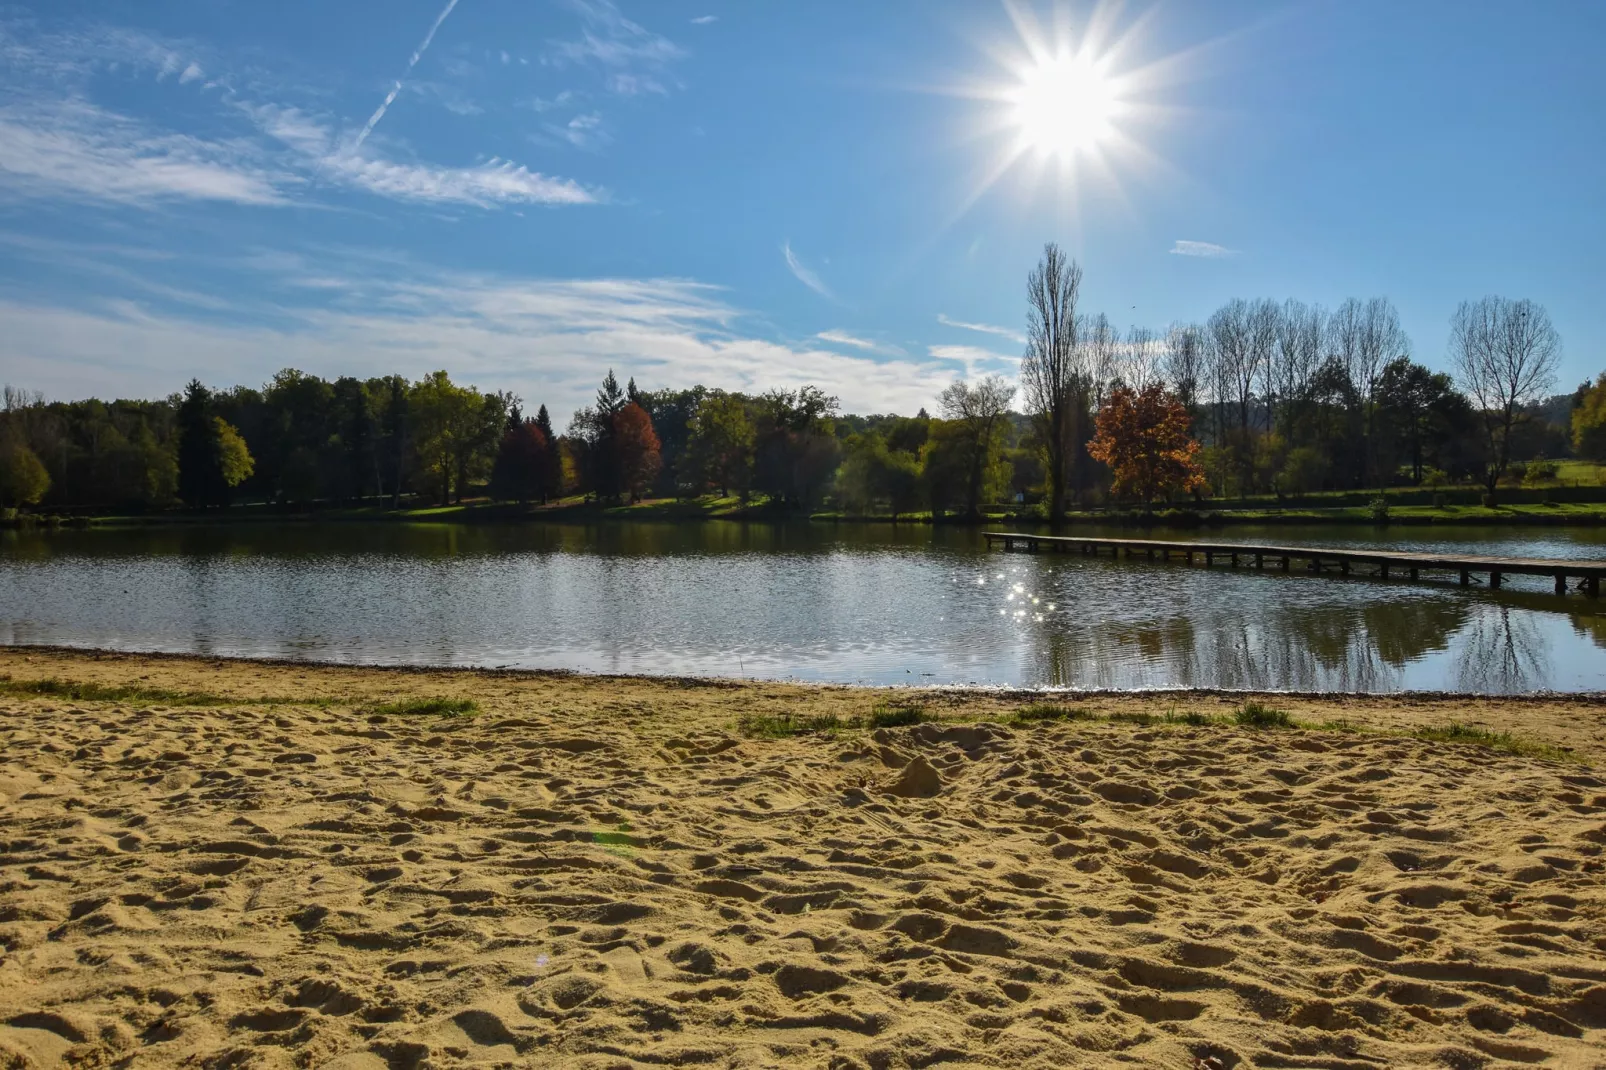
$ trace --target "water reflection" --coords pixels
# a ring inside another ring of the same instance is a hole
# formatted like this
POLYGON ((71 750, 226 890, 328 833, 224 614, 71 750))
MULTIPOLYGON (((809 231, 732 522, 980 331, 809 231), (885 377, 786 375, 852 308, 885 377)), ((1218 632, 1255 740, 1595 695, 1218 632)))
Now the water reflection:
MULTIPOLYGON (((1606 620, 1599 602, 1553 596, 1546 581, 1512 583, 1502 591, 1123 561, 989 551, 977 531, 955 527, 710 524, 509 525, 311 525, 0 534, 0 640, 387 663, 508 665, 622 672, 709 673, 884 683, 991 683, 1110 688, 1178 686, 1359 691, 1450 689, 1481 691, 1606 688, 1606 620)), ((1503 552, 1606 558, 1602 533, 1544 531, 1530 547, 1506 528, 1490 535, 1503 552)), ((1379 544, 1376 532, 1283 531, 1278 541, 1379 544)))

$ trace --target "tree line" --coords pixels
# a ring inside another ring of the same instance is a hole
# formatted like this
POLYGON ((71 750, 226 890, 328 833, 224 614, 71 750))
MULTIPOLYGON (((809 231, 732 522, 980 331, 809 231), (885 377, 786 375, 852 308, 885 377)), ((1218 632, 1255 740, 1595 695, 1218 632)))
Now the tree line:
POLYGON ((526 503, 582 496, 607 503, 716 494, 802 514, 829 505, 848 513, 974 514, 999 503, 1035 506, 1054 517, 1074 506, 1381 488, 1392 485, 1480 484, 1491 497, 1515 462, 1573 455, 1606 461, 1606 374, 1569 395, 1551 396, 1561 343, 1542 306, 1493 297, 1462 304, 1450 321, 1451 375, 1417 363, 1393 305, 1385 298, 1347 301, 1332 311, 1297 301, 1233 300, 1200 323, 1118 331, 1106 316, 1081 309, 1082 268, 1051 243, 1028 278, 1028 338, 1017 389, 998 375, 954 383, 933 400, 938 413, 843 415, 837 399, 814 386, 752 394, 706 388, 642 390, 607 371, 594 399, 557 431, 544 404, 531 416, 514 394, 456 384, 445 370, 411 381, 401 376, 326 379, 287 368, 263 386, 213 390, 196 380, 163 401, 53 402, 6 387, 0 412, 0 506, 96 510, 222 507, 239 501, 281 504, 446 505, 481 496, 526 503))

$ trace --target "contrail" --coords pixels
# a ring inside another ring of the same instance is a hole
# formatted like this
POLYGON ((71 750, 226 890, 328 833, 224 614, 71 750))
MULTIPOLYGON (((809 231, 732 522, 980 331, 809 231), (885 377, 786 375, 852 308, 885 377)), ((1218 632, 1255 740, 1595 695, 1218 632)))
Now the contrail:
MULTIPOLYGON (((440 26, 457 5, 458 0, 449 0, 433 23, 418 48, 412 53, 403 77, 408 76, 430 45, 440 26)), ((403 84, 402 80, 398 79, 383 101, 370 118, 352 146, 352 152, 359 148, 385 114, 389 106, 394 102, 403 84)))

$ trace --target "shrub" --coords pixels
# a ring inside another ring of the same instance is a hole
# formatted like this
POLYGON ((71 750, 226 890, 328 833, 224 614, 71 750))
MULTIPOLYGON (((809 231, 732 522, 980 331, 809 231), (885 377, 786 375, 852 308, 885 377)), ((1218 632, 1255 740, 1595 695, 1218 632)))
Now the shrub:
POLYGON ((380 704, 370 707, 367 712, 378 715, 431 715, 454 716, 471 714, 478 711, 477 702, 467 699, 429 698, 415 698, 380 704))
POLYGON ((1385 497, 1378 495, 1372 499, 1368 506, 1372 520, 1376 523, 1385 524, 1389 522, 1389 505, 1385 497))
POLYGON ((899 727, 922 723, 932 720, 923 707, 917 704, 899 703, 886 703, 877 705, 871 712, 868 723, 873 728, 899 727))
POLYGON ((1525 472, 1522 478, 1524 485, 1534 486, 1555 481, 1560 468, 1556 461, 1537 460, 1527 464, 1525 472))
POLYGON ((1255 728, 1285 728, 1294 726, 1289 714, 1285 711, 1268 707, 1258 702, 1249 702, 1235 712, 1235 722, 1241 726, 1255 728))
POLYGON ((1017 722, 1023 723, 1066 720, 1088 719, 1092 716, 1086 711, 1066 706, 1043 703, 1037 703, 1025 706, 1016 711, 1014 718, 1017 722))
POLYGON ((787 738, 798 735, 819 734, 830 734, 845 728, 859 727, 855 721, 845 721, 836 714, 824 714, 795 716, 789 713, 781 715, 750 713, 738 717, 737 728, 740 733, 751 738, 787 738))

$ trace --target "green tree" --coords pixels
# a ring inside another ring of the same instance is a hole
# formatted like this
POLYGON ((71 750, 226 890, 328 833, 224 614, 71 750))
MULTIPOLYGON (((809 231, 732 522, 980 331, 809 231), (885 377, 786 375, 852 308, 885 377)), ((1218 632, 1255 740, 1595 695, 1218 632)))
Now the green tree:
POLYGON ((254 462, 246 443, 234 427, 219 417, 213 417, 217 432, 218 466, 224 484, 230 488, 235 487, 251 476, 254 469, 254 462))
POLYGON ((0 444, 0 504, 12 508, 36 504, 51 487, 51 479, 48 472, 35 453, 24 443, 12 440, 0 444))
POLYGON ((1008 415, 1010 402, 1015 392, 1001 376, 984 377, 973 385, 958 380, 943 391, 939 399, 944 416, 955 424, 959 430, 965 456, 966 481, 965 510, 971 516, 979 515, 985 479, 1008 415))
POLYGON ((1571 416, 1572 439, 1574 452, 1582 458, 1606 462, 1606 372, 1602 372, 1593 386, 1582 390, 1571 416))
POLYGON ((691 418, 687 451, 691 472, 699 486, 718 487, 722 497, 734 491, 745 496, 750 488, 756 432, 743 397, 715 390, 702 399, 691 418))
POLYGON ((192 379, 186 387, 177 415, 179 440, 177 457, 179 494, 184 503, 192 508, 204 508, 227 505, 230 486, 224 474, 220 426, 212 411, 212 393, 198 380, 192 379))

